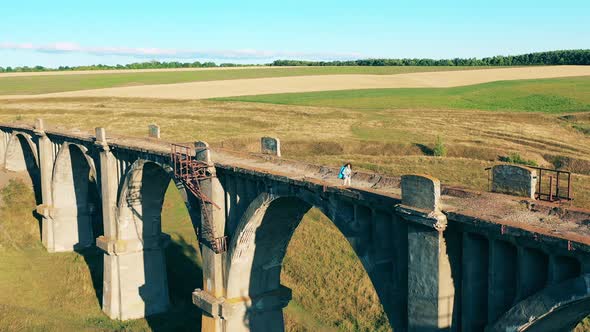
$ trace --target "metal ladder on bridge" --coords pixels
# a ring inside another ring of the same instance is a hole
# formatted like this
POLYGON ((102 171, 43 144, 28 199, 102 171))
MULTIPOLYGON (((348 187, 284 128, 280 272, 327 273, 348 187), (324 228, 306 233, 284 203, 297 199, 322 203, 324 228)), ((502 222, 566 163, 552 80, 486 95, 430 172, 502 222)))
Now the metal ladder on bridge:
POLYGON ((201 189, 201 181, 211 179, 213 177, 209 171, 209 164, 195 159, 195 152, 192 147, 176 144, 171 144, 171 150, 170 157, 174 172, 174 177, 182 182, 185 187, 194 195, 199 202, 201 213, 201 226, 198 231, 199 240, 209 247, 217 254, 227 251, 227 236, 215 237, 215 230, 209 206, 219 209, 219 206, 214 203, 201 189))

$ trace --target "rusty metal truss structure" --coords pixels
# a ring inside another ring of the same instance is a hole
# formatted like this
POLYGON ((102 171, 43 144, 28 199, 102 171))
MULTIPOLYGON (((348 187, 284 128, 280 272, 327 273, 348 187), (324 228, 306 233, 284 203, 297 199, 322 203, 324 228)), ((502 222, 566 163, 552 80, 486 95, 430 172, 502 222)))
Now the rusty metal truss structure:
POLYGON ((195 149, 188 146, 176 144, 171 144, 171 151, 170 153, 171 163, 173 167, 174 177, 180 181, 195 197, 199 203, 201 211, 201 226, 198 232, 199 241, 207 246, 218 254, 227 251, 227 236, 216 237, 214 225, 211 213, 212 208, 220 208, 202 191, 202 181, 211 180, 213 177, 209 169, 210 165, 195 158, 195 149))

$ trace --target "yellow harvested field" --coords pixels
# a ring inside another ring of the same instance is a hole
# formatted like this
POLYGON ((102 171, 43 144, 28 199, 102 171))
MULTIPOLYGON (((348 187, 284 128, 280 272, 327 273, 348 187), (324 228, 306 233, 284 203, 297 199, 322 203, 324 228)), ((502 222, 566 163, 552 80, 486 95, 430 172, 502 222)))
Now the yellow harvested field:
POLYGON ((182 99, 186 100, 236 96, 283 93, 358 89, 393 88, 453 87, 505 80, 533 79, 584 76, 590 76, 590 66, 536 66, 530 67, 433 72, 425 72, 388 75, 331 75, 263 78, 226 80, 185 83, 132 86, 89 90, 32 95, 10 95, 0 96, 0 99, 20 99, 61 97, 114 97, 176 99, 182 99))

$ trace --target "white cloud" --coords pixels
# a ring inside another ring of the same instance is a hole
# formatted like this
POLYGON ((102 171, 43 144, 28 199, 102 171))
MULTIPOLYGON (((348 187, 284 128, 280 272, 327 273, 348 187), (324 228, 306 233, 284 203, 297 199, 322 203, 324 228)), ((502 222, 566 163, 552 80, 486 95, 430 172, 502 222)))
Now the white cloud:
POLYGON ((229 50, 202 50, 180 49, 144 48, 110 47, 85 47, 75 43, 63 42, 41 45, 37 45, 29 43, 4 43, 0 42, 0 50, 27 50, 36 52, 51 53, 83 53, 101 56, 127 56, 141 58, 166 58, 189 59, 220 59, 224 60, 271 59, 285 58, 296 59, 322 59, 331 60, 354 59, 362 57, 357 53, 345 53, 319 52, 315 53, 274 51, 249 49, 229 50))

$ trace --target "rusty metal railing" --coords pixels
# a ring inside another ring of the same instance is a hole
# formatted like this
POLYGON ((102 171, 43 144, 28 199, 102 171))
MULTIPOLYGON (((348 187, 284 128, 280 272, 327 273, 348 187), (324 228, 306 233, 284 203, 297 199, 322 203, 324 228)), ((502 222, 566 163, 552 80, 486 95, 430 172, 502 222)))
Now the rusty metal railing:
POLYGON ((536 199, 548 201, 552 202, 567 201, 573 200, 572 191, 572 176, 571 172, 554 169, 551 169, 539 167, 529 167, 538 171, 537 178, 537 189, 535 195, 536 199))

